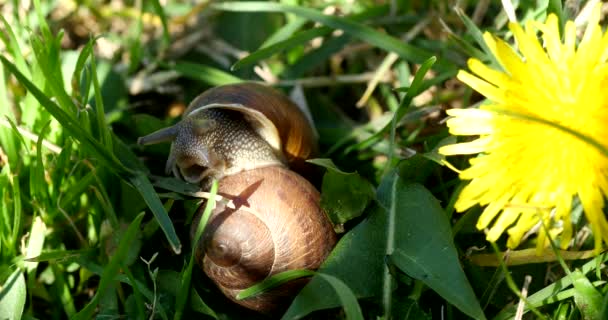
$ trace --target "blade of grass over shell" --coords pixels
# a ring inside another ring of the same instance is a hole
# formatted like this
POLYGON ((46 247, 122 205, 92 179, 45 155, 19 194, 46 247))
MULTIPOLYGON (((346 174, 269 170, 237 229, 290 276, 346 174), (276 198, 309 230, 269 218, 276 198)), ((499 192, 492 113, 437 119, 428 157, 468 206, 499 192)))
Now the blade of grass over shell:
POLYGON ((0 60, 3 64, 17 79, 39 102, 71 135, 75 139, 79 141, 82 145, 93 153, 98 159, 101 162, 118 176, 131 182, 140 193, 158 221, 161 227, 173 249, 178 254, 181 250, 181 244, 178 238, 172 223, 147 177, 143 174, 126 167, 110 152, 87 132, 82 128, 78 120, 74 118, 52 101, 19 71, 16 66, 7 60, 4 56, 0 56, 0 60))
POLYGON ((253 297, 258 295, 262 293, 280 286, 290 281, 306 277, 310 277, 315 275, 315 272, 308 270, 289 270, 274 275, 248 288, 243 290, 237 294, 236 299, 241 300, 253 297))
POLYGON ((167 66, 169 68, 188 78, 202 82, 214 86, 243 82, 243 80, 222 70, 201 64, 179 61, 173 64, 167 66))
POLYGON ((303 44, 315 38, 325 36, 332 32, 332 29, 327 27, 320 27, 300 32, 285 40, 273 44, 256 51, 244 58, 236 62, 230 69, 234 71, 256 63, 261 60, 265 59, 283 50, 299 45, 303 44))
POLYGON ((210 198, 206 201, 206 205, 200 220, 199 221, 192 243, 192 250, 189 262, 186 268, 182 273, 181 284, 176 300, 176 309, 174 317, 174 320, 178 320, 182 318, 184 308, 188 299, 191 288, 192 271, 195 263, 195 253, 196 247, 203 233, 215 205, 215 196, 218 190, 218 182, 214 180, 211 187, 210 194, 210 198))
POLYGON ((294 6, 271 2, 254 2, 230 2, 216 3, 212 4, 213 8, 220 10, 244 12, 279 12, 290 13, 325 25, 334 29, 339 29, 350 35, 368 43, 390 52, 394 52, 404 59, 421 64, 433 54, 424 50, 408 44, 398 39, 383 33, 377 31, 372 28, 345 18, 327 15, 316 10, 299 6, 294 6))
POLYGON ((93 315, 98 304, 99 303, 100 295, 104 293, 111 283, 115 281, 115 278, 119 273, 124 258, 127 254, 132 242, 138 233, 140 224, 144 216, 143 212, 136 216, 127 229, 127 230, 119 243, 118 247, 107 265, 103 268, 103 272, 95 295, 87 305, 72 318, 74 320, 83 320, 92 319, 93 315))
MULTIPOLYGON (((426 74, 431 68, 436 61, 436 57, 431 57, 422 64, 416 73, 413 80, 393 117, 391 122, 387 123, 381 130, 365 140, 349 147, 345 151, 345 153, 350 153, 351 151, 365 149, 378 142, 390 129, 391 136, 390 145, 394 146, 394 137, 396 125, 406 114, 414 98, 426 89, 426 86, 423 86, 424 82, 424 78, 426 74)), ((391 150, 390 159, 393 155, 393 148, 388 148, 391 150)))

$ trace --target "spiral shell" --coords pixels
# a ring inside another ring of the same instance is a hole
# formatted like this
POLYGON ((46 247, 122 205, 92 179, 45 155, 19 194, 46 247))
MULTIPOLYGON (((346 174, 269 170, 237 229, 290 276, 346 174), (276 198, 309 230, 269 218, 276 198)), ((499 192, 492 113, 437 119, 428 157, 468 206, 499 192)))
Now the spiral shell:
MULTIPOLYGON (((320 194, 308 181, 292 171, 279 166, 274 166, 245 171, 238 174, 225 177, 220 181, 218 194, 232 200, 237 209, 231 209, 219 202, 213 212, 195 251, 195 258, 205 272, 229 298, 248 308, 267 313, 285 306, 306 281, 301 280, 292 282, 264 294, 248 299, 238 301, 234 298, 239 292, 270 276, 287 270, 304 269, 317 269, 335 245, 336 235, 331 224, 319 205, 320 194)), ((192 235, 198 226, 199 216, 192 227, 192 235)))

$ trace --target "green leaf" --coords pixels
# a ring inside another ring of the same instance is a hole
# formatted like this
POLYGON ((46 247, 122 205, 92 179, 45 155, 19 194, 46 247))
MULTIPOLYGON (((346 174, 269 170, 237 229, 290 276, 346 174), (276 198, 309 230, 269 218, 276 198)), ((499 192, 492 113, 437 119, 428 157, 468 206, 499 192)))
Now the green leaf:
MULTIPOLYGON (((386 214, 379 206, 372 206, 368 211, 368 215, 365 220, 360 223, 342 237, 319 271, 324 274, 331 275, 339 279, 349 287, 357 298, 379 296, 382 291, 382 284, 386 243, 386 214)), ((299 319, 314 311, 336 307, 340 305, 340 301, 333 294, 333 290, 327 282, 316 276, 302 289, 285 314, 283 319, 299 319)))
POLYGON ((211 6, 216 9, 229 11, 248 12, 279 12, 290 13, 325 25, 334 29, 339 29, 352 36, 390 52, 394 52, 404 59, 417 63, 421 63, 431 56, 432 54, 386 34, 377 31, 369 27, 353 21, 353 20, 336 16, 326 15, 316 10, 299 6, 294 6, 271 2, 231 2, 215 3, 211 6))
POLYGON ((407 182, 395 174, 391 174, 383 182, 378 190, 378 200, 389 213, 389 217, 394 217, 397 226, 388 230, 399 230, 390 236, 387 251, 391 262, 408 275, 423 282, 445 299, 466 314, 476 319, 486 319, 469 282, 461 267, 457 250, 452 239, 451 227, 446 215, 437 201, 429 191, 420 184, 407 182))
POLYGON ((334 224, 342 224, 361 215, 369 203, 374 197, 374 188, 371 183, 364 179, 357 173, 347 173, 340 170, 329 159, 317 159, 311 162, 319 164, 324 163, 328 169, 323 178, 321 198, 320 202, 322 207, 326 212, 334 224), (329 160, 330 163, 326 163, 324 160, 329 160))
POLYGON ((21 270, 15 270, 1 287, 0 294, 0 315, 2 315, 2 319, 13 320, 20 320, 22 315, 26 300, 26 284, 25 279, 21 270))
POLYGON ((573 278, 572 282, 575 290, 574 300, 576 305, 583 315, 583 319, 590 320, 601 318, 603 301, 603 296, 594 286, 580 270, 575 270, 569 276, 573 278))

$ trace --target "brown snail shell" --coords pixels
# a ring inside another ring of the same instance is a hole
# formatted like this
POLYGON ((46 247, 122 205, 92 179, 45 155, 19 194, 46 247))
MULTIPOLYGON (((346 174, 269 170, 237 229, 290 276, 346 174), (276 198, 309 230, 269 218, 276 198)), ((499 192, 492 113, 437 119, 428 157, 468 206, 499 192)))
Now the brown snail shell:
MULTIPOLYGON (((270 276, 287 270, 304 269, 317 269, 336 244, 336 235, 331 224, 319 205, 320 194, 308 181, 292 171, 280 166, 272 166, 244 171, 238 174, 224 177, 219 183, 219 194, 233 201, 237 209, 231 209, 219 202, 214 209, 200 241, 196 244, 195 257, 197 262, 217 285, 224 294, 237 303, 251 309, 267 313, 284 307, 307 281, 301 279, 252 298, 238 301, 234 298, 238 293, 270 276)), ((193 224, 191 234, 195 233, 202 209, 193 224)))

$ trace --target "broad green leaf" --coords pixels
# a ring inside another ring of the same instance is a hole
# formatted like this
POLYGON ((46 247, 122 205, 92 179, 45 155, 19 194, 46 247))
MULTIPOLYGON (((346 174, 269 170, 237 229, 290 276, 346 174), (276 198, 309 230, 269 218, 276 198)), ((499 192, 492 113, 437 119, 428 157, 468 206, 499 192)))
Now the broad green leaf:
POLYGON ((394 298, 393 305, 394 305, 393 312, 393 319, 414 320, 432 320, 431 316, 423 311, 419 305, 418 302, 409 298, 399 298, 401 299, 394 298))
POLYGON ((0 314, 3 320, 5 319, 12 320, 20 320, 22 315, 26 300, 27 295, 26 292, 26 284, 25 279, 21 270, 15 270, 1 287, 0 294, 0 314))
MULTIPOLYGON (((339 279, 349 287, 357 298, 379 296, 382 292, 384 264, 386 245, 386 238, 387 216, 384 210, 377 206, 373 206, 368 210, 368 215, 365 220, 360 223, 342 237, 319 271, 324 274, 331 275, 339 279)), ((316 276, 302 289, 285 314, 283 319, 299 319, 314 311, 326 309, 340 306, 340 302, 327 282, 316 276)))
POLYGON ((450 224, 445 213, 437 201, 429 191, 420 184, 407 182, 395 174, 390 174, 379 187, 377 196, 380 203, 389 213, 389 217, 394 217, 397 227, 388 229, 394 232, 389 238, 388 248, 389 260, 406 274, 423 282, 445 299, 466 314, 476 319, 485 319, 484 314, 469 282, 461 267, 457 250, 454 244, 450 224))
POLYGON ((371 183, 364 179, 357 173, 347 173, 340 170, 333 164, 326 166, 327 171, 323 177, 321 199, 320 203, 334 224, 342 224, 361 215, 369 203, 374 197, 374 188, 371 183))
POLYGON ((569 276, 573 278, 572 282, 575 290, 574 300, 576 305, 583 315, 583 319, 588 320, 599 319, 601 318, 603 301, 604 300, 602 295, 587 278, 580 270, 574 270, 569 276))
POLYGON ((328 15, 326 15, 316 10, 300 6, 294 6, 271 2, 253 2, 225 2, 212 4, 213 8, 221 10, 244 12, 279 12, 290 13, 325 25, 334 29, 339 29, 352 36, 390 52, 394 52, 406 60, 421 63, 433 54, 386 34, 377 31, 372 28, 356 22, 351 19, 328 15))

